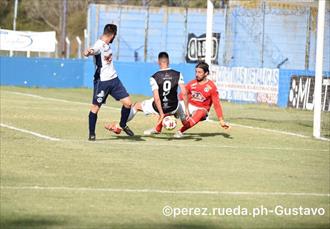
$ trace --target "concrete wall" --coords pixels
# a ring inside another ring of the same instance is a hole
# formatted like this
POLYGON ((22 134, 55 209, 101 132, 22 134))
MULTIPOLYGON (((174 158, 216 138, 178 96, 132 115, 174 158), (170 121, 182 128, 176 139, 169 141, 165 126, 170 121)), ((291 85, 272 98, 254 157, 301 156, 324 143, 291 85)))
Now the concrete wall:
MULTIPOLYGON (((56 87, 60 88, 85 87, 92 88, 93 84, 94 66, 92 58, 86 59, 78 59, 74 60, 70 59, 31 58, 17 57, 0 57, 0 65, 1 85, 8 85, 34 87, 56 87)), ((154 63, 138 63, 122 62, 114 61, 115 67, 119 76, 130 94, 152 95, 151 89, 149 83, 149 77, 158 70, 158 65, 154 63)), ((181 72, 184 76, 186 83, 194 77, 194 65, 190 64, 173 64, 171 67, 181 72)))
POLYGON ((71 87, 80 87, 83 85, 84 75, 83 60, 62 59, 46 58, 5 57, 0 57, 0 65, 1 85, 9 85, 35 87, 60 87, 64 88, 71 87))
MULTIPOLYGON (((92 88, 93 84, 94 66, 92 58, 86 59, 62 59, 40 58, 8 57, 0 57, 0 67, 1 85, 25 86, 30 87, 56 87, 61 88, 84 87, 92 88)), ((114 63, 118 74, 123 83, 130 94, 138 94, 150 96, 152 95, 151 89, 149 83, 149 77, 158 70, 158 65, 154 63, 139 63, 115 61, 114 63)), ((315 72, 311 71, 293 70, 280 70, 279 72, 277 105, 281 107, 287 107, 289 95, 291 79, 292 76, 314 76, 315 72)), ((185 82, 188 82, 194 78, 194 64, 171 64, 171 67, 179 71, 183 74, 185 82)), ((330 78, 330 72, 325 72, 324 76, 330 78)), ((327 90, 330 95, 330 85, 327 90)), ((221 82, 221 78, 218 80, 221 82)))

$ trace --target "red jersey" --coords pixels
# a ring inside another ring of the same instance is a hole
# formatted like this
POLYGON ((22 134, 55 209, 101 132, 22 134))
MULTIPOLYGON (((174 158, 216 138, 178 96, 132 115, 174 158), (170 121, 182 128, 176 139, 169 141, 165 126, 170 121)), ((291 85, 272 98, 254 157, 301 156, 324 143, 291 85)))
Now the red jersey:
POLYGON ((200 84, 196 81, 198 80, 191 80, 186 86, 188 97, 188 103, 194 105, 194 106, 203 108, 209 111, 213 103, 214 107, 214 108, 219 119, 223 117, 221 104, 220 103, 218 91, 216 85, 212 82, 214 81, 209 80, 208 79, 206 83, 200 84))

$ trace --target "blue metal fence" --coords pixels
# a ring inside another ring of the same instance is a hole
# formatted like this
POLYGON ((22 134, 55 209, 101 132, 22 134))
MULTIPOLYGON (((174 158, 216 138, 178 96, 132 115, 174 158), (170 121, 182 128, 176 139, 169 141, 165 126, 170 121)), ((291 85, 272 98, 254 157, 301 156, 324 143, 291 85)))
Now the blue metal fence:
MULTIPOLYGON (((213 32, 221 34, 218 50, 218 62, 221 66, 238 67, 257 67, 276 68, 282 63, 281 68, 286 69, 314 70, 315 65, 316 35, 316 8, 305 6, 296 6, 288 4, 277 4, 276 2, 260 1, 265 3, 255 7, 244 7, 239 5, 224 9, 215 9, 213 32)), ((89 9, 88 28, 90 45, 101 35, 104 25, 108 23, 116 23, 119 28, 117 37, 114 42, 114 55, 116 60, 127 62, 153 62, 159 51, 169 51, 173 63, 185 63, 185 56, 187 52, 187 39, 190 32, 198 36, 205 33, 206 23, 206 9, 202 9, 166 7, 143 7, 120 5, 100 5, 90 4, 89 9)), ((325 25, 324 70, 330 71, 330 11, 326 11, 325 25)))

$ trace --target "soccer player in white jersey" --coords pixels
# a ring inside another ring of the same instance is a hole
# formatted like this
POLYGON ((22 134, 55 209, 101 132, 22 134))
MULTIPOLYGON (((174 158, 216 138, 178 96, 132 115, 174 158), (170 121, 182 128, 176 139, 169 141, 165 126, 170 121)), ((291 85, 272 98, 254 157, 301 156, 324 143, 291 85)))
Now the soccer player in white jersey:
POLYGON ((121 111, 121 117, 117 133, 123 130, 128 136, 133 136, 134 134, 126 124, 129 116, 132 104, 130 97, 125 88, 118 77, 112 61, 112 50, 110 45, 116 37, 117 31, 117 26, 113 24, 107 24, 104 28, 103 34, 95 43, 93 47, 89 48, 84 51, 84 56, 89 57, 87 56, 93 55, 94 57, 95 68, 96 68, 94 76, 94 85, 92 105, 91 106, 89 116, 89 141, 95 141, 95 128, 97 120, 97 114, 101 106, 105 103, 107 98, 109 94, 115 99, 123 104, 121 111))
MULTIPOLYGON (((164 117, 170 115, 174 115, 182 120, 185 120, 185 114, 178 99, 178 88, 179 86, 183 95, 183 100, 185 101, 184 106, 188 107, 188 97, 187 97, 182 74, 179 72, 170 68, 169 67, 169 57, 168 53, 164 52, 160 52, 158 56, 158 63, 161 69, 150 77, 150 85, 153 92, 153 98, 138 102, 132 107, 130 115, 129 120, 133 119, 137 111, 142 111, 146 115, 154 114, 159 116, 157 124, 154 128, 144 131, 144 134, 147 135, 157 134, 161 133, 162 127, 162 121, 164 117), (179 114, 181 115, 179 118, 179 114)), ((106 126, 106 128, 115 132, 116 127, 114 124, 110 124, 106 126)), ((184 110, 188 112, 188 108, 184 110)))

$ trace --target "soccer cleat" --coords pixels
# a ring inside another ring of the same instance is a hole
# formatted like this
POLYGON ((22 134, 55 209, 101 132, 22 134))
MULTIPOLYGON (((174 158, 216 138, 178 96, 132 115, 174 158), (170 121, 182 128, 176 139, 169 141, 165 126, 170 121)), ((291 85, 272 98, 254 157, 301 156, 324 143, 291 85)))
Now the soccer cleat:
POLYGON ((115 133, 116 134, 120 134, 122 129, 115 123, 109 123, 111 124, 107 124, 105 125, 105 129, 106 129, 110 131, 115 133))
POLYGON ((144 135, 149 135, 160 134, 160 132, 159 132, 154 128, 150 129, 144 131, 144 135))
POLYGON ((123 128, 124 132, 129 136, 134 136, 134 132, 127 126, 123 128))
POLYGON ((96 136, 94 135, 89 135, 89 136, 88 140, 91 141, 95 141, 96 140, 96 136))
POLYGON ((182 132, 178 130, 174 135, 174 138, 182 138, 183 137, 183 133, 182 132))

